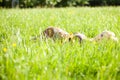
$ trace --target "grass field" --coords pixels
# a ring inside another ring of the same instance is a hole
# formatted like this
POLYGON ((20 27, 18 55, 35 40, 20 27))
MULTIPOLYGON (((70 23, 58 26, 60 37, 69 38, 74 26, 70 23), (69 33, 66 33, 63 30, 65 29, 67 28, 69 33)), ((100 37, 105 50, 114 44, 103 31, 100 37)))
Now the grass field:
POLYGON ((40 33, 46 28, 49 26, 57 26, 69 32, 70 33, 79 32, 83 33, 89 37, 91 38, 95 36, 104 30, 110 30, 114 32, 115 32, 116 36, 120 39, 120 7, 100 7, 94 8, 86 7, 82 7, 80 8, 49 8, 45 9, 45 8, 41 9, 37 8, 38 9, 0 9, 0 80, 55 80, 120 80, 120 46, 119 42, 117 43, 110 41, 104 41, 98 44, 99 43, 84 42, 80 45, 77 41, 74 43, 69 43, 69 42, 62 44, 58 41, 55 42, 50 40, 46 40, 46 41, 42 39, 35 41, 31 41, 29 37, 34 36, 40 33))

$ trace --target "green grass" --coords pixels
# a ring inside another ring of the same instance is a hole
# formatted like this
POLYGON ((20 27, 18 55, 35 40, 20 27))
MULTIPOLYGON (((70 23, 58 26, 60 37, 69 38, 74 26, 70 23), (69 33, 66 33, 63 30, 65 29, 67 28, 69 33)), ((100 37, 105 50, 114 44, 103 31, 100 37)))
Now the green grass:
POLYGON ((102 43, 98 44, 87 42, 87 41, 80 44, 78 42, 72 43, 66 43, 62 44, 58 41, 54 42, 50 40, 45 41, 42 39, 35 41, 30 41, 30 37, 36 35, 40 33, 46 28, 49 26, 57 26, 69 32, 69 33, 80 32, 91 38, 106 29, 115 32, 116 36, 120 39, 120 7, 100 7, 94 8, 86 7, 82 7, 80 8, 55 8, 49 9, 51 8, 45 9, 46 8, 40 9, 0 9, 0 79, 5 80, 120 80, 120 43, 115 43, 110 41, 106 41, 102 43))

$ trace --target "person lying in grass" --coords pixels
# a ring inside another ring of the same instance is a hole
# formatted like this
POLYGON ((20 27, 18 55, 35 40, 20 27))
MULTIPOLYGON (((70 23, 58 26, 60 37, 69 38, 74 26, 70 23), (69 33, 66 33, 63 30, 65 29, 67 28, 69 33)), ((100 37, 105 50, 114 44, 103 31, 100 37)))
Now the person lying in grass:
MULTIPOLYGON (((64 30, 60 28, 56 27, 53 27, 51 26, 47 28, 42 32, 42 36, 44 36, 46 38, 50 38, 54 40, 54 41, 57 40, 61 40, 61 42, 66 42, 73 41, 71 42, 79 41, 81 43, 83 41, 84 41, 99 42, 103 40, 112 40, 116 42, 118 42, 118 38, 116 36, 114 32, 105 30, 105 31, 102 32, 93 38, 89 38, 83 34, 79 33, 70 34, 64 30)), ((41 36, 38 36, 33 38, 34 40, 38 38, 39 37, 41 36)))
MULTIPOLYGON (((70 34, 64 30, 60 28, 56 27, 55 27, 49 26, 51 27, 46 28, 42 33, 41 35, 45 38, 50 38, 54 40, 54 41, 57 40, 61 40, 61 42, 64 42, 71 41, 73 37, 73 34, 70 34)), ((36 40, 39 36, 32 38, 32 40, 36 40)))
POLYGON ((116 36, 114 32, 105 30, 105 31, 102 32, 93 38, 90 39, 90 41, 101 42, 99 41, 106 40, 111 40, 117 42, 118 42, 118 38, 116 36))
POLYGON ((93 38, 89 38, 83 34, 79 33, 75 33, 74 36, 75 41, 77 41, 77 38, 80 43, 84 41, 96 42, 100 42, 104 40, 106 41, 110 40, 116 42, 118 42, 118 38, 116 36, 114 32, 105 30, 105 31, 102 32, 93 38))
POLYGON ((49 27, 43 31, 43 35, 47 38, 52 38, 53 40, 59 39, 62 40, 63 42, 66 42, 66 41, 71 41, 73 37, 73 34, 70 34, 64 30, 60 28, 57 27, 49 27), (63 40, 64 40, 64 41, 63 40))

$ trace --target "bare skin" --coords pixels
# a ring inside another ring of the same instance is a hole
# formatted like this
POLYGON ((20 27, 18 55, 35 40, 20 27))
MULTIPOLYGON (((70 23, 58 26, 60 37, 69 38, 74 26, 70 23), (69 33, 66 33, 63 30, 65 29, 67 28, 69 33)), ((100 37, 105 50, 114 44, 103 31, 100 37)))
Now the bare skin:
POLYGON ((103 40, 104 39, 108 40, 112 40, 116 42, 118 42, 118 38, 116 36, 114 32, 109 31, 105 30, 107 31, 104 31, 93 38, 90 40, 93 41, 98 42, 103 40))
POLYGON ((74 36, 75 38, 79 39, 80 44, 83 40, 87 40, 87 37, 83 34, 79 33, 75 33, 74 36))
MULTIPOLYGON (((105 39, 106 40, 112 40, 116 42, 118 42, 118 38, 116 36, 114 32, 108 31, 106 30, 102 32, 93 38, 88 38, 83 34, 80 33, 70 34, 64 30, 60 28, 56 27, 51 27, 51 26, 47 28, 42 32, 43 36, 43 37, 48 38, 50 38, 54 40, 61 40, 62 42, 63 44, 63 42, 72 41, 72 42, 76 41, 77 38, 81 44, 82 41, 87 41, 85 40, 89 41, 94 42, 99 42, 105 39)), ((31 40, 35 40, 40 37, 40 35, 35 37, 31 40)))

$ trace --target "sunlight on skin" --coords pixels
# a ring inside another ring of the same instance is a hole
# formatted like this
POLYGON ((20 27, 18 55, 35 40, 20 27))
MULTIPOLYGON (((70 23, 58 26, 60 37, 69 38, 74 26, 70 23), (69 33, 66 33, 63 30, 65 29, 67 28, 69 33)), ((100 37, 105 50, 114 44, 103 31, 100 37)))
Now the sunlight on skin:
POLYGON ((106 30, 104 31, 93 38, 92 38, 89 40, 95 42, 93 41, 98 42, 99 42, 105 39, 106 40, 113 40, 114 42, 118 42, 118 38, 116 36, 114 32, 108 31, 106 30))

